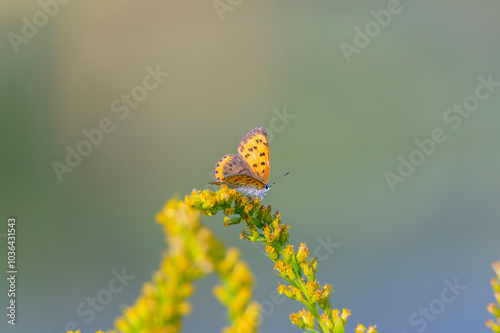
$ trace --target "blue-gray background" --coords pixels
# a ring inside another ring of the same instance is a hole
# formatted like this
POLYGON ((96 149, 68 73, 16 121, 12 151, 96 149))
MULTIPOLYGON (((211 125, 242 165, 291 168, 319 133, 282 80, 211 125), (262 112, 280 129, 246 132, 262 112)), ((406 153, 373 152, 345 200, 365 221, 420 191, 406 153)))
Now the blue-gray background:
MULTIPOLYGON (((111 327, 123 304, 132 305, 144 283, 158 266, 165 241, 153 217, 169 197, 204 188, 212 179, 213 165, 224 153, 234 153, 241 137, 253 127, 264 126, 270 130, 272 167, 271 178, 290 171, 269 193, 265 201, 281 211, 284 221, 291 225, 292 244, 306 243, 322 257, 318 274, 320 282, 334 285, 333 305, 352 309, 347 331, 351 333, 357 323, 376 324, 381 332, 487 332, 483 322, 490 318, 484 307, 494 299, 489 280, 494 274, 489 264, 500 259, 500 156, 499 152, 500 88, 496 88, 455 131, 442 117, 455 104, 472 101, 481 76, 500 82, 499 1, 420 1, 343 3, 330 1, 237 2, 220 17, 211 1, 72 1, 63 5, 44 23, 38 1, 4 1, 0 12, 1 176, 2 263, 6 263, 6 219, 16 216, 18 237, 17 326, 7 325, 5 314, 1 314, 0 332, 63 332, 67 323, 75 322, 84 333, 111 327), (401 154, 405 159, 418 148, 414 141, 428 139, 435 128, 442 128, 447 138, 392 192, 383 174, 397 171, 401 154), (65 163, 66 145, 75 149, 85 138, 81 131, 94 129, 107 117, 114 127, 81 163, 59 180, 52 167, 53 162, 65 163), (139 91, 148 70, 157 68, 170 74, 127 115, 113 112, 111 105, 120 95, 139 91), (92 317, 77 313, 77 308, 88 311, 87 297, 103 296, 116 269, 134 278, 92 317), (10 40, 34 17, 39 20, 39 30, 14 48, 10 40), (382 28, 371 13, 389 8, 395 12, 382 28), (462 288, 454 294, 444 289, 456 280, 462 288), (359 48, 347 58, 340 45, 359 48), (356 33, 371 28, 369 43, 356 33), (431 320, 418 313, 430 306, 431 320), (328 253, 320 244, 335 243, 328 253)), ((223 228, 220 215, 204 220, 228 246, 240 247, 256 278, 255 298, 267 307, 261 332, 300 332, 288 322, 289 313, 302 308, 298 302, 276 300, 272 293, 279 281, 260 249, 238 238, 242 226, 223 228)), ((193 313, 185 320, 185 332, 219 332, 225 323, 225 311, 212 296, 212 288, 218 279, 212 277, 197 284, 193 313)), ((1 285, 1 304, 7 305, 5 281, 1 285)))

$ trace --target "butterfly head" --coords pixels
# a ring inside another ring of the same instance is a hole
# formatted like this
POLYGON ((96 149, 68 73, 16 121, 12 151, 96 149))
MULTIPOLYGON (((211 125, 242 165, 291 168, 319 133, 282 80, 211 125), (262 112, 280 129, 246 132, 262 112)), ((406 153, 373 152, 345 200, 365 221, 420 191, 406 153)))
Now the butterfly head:
POLYGON ((264 188, 261 191, 264 196, 265 196, 265 192, 267 192, 272 186, 272 185, 276 184, 275 182, 276 180, 289 174, 289 172, 287 172, 287 173, 274 179, 269 183, 265 184, 264 188))

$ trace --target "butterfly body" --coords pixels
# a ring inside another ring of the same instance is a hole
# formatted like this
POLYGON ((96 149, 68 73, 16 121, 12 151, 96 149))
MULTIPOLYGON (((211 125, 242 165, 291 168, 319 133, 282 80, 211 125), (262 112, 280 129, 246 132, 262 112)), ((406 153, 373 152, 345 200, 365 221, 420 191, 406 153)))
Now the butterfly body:
POLYGON ((257 127, 248 132, 241 141, 238 147, 238 154, 228 154, 223 156, 216 164, 214 173, 217 181, 209 184, 218 185, 226 185, 247 195, 254 195, 263 198, 271 186, 267 182, 269 178, 270 168, 269 145, 267 135, 263 127, 257 127))

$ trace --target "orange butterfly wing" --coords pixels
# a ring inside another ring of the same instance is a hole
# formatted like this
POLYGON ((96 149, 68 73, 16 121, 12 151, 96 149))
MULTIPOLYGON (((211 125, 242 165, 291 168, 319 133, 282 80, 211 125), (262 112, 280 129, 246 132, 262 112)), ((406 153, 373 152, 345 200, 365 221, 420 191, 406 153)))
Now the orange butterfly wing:
POLYGON ((258 188, 259 189, 263 189, 265 186, 265 184, 249 175, 237 175, 233 176, 226 177, 223 181, 216 182, 212 182, 209 184, 218 185, 226 185, 230 188, 237 188, 247 186, 253 186, 258 188))
POLYGON ((225 181, 225 178, 237 175, 247 175, 251 176, 252 174, 248 167, 246 163, 240 155, 232 154, 227 154, 222 157, 216 164, 214 173, 215 177, 218 181, 225 181))
POLYGON ((238 148, 239 153, 256 179, 265 185, 269 179, 270 167, 269 145, 267 135, 265 129, 262 127, 257 127, 248 132, 241 141, 238 148))

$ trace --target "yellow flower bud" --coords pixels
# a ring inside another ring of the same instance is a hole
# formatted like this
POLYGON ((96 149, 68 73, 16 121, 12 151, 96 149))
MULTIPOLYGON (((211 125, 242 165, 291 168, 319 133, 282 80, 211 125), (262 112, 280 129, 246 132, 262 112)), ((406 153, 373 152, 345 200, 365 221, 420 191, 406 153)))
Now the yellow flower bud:
POLYGON ((355 330, 356 333, 365 333, 366 328, 361 324, 358 324, 355 330))
POLYGON ((289 298, 293 298, 293 294, 292 290, 288 287, 284 285, 280 284, 278 288, 277 289, 280 294, 284 294, 289 298))
POLYGON ((303 320, 300 315, 295 313, 291 313, 289 317, 292 324, 296 325, 298 328, 303 329, 305 328, 305 324, 303 320))
POLYGON ((281 273, 285 271, 284 270, 285 263, 283 261, 279 261, 275 263, 274 269, 278 271, 279 274, 283 274, 281 273))
POLYGON ((500 279, 500 261, 496 261, 498 262, 494 262, 492 265, 493 270, 494 270, 497 275, 498 279, 500 279))
POLYGON ((276 211, 273 216, 272 219, 272 223, 274 228, 276 228, 281 222, 281 216, 279 211, 276 211))
POLYGON ((344 324, 344 326, 346 322, 348 317, 352 314, 351 313, 349 309, 344 308, 342 311, 341 319, 344 324))
POLYGON ((275 261, 279 258, 279 254, 278 253, 272 246, 268 245, 266 245, 266 252, 270 258, 274 261, 275 261))
POLYGON ((490 281, 490 283, 492 287, 495 292, 500 292, 500 285, 499 280, 498 280, 495 278, 491 278, 490 281))
POLYGON ((293 294, 293 298, 301 302, 305 300, 304 296, 302 292, 302 291, 295 287, 291 286, 288 288, 290 288, 293 294))
POLYGON ((289 225, 283 225, 283 224, 278 227, 281 229, 280 234, 280 240, 279 240, 281 244, 285 244, 288 240, 289 236, 289 232, 287 231, 291 228, 290 227, 289 225))
POLYGON ((302 271, 309 281, 315 280, 314 279, 314 277, 313 272, 310 265, 308 261, 304 261, 299 264, 299 265, 302 271))
POLYGON ((320 317, 322 323, 329 329, 333 329, 334 325, 330 318, 329 318, 324 312, 320 317))
POLYGON ((308 296, 312 296, 317 290, 319 287, 319 283, 316 281, 308 281, 310 282, 306 283, 306 287, 308 294, 308 296))
POLYGON ((498 306, 493 303, 489 303, 487 306, 487 311, 494 315, 496 317, 500 317, 500 308, 499 310, 498 306))
POLYGON ((291 265, 286 264, 286 274, 290 280, 294 280, 298 277, 297 276, 293 269, 291 265))
POLYGON ((288 244, 284 250, 284 258, 285 262, 289 263, 290 262, 293 255, 294 254, 293 245, 289 244, 288 244))
POLYGON ((298 264, 304 261, 308 256, 309 254, 309 250, 307 246, 303 243, 301 243, 296 256, 298 264))
POLYGON ((272 231, 271 227, 268 225, 267 225, 263 228, 264 234, 265 239, 266 237, 266 242, 269 244, 273 242, 275 238, 275 236, 273 232, 272 231))
POLYGON ((485 322, 486 327, 490 328, 493 332, 500 332, 500 325, 499 325, 492 320, 490 319, 485 322))
POLYGON ((314 328, 315 326, 315 322, 314 317, 309 311, 305 310, 302 310, 298 312, 301 316, 303 320, 306 327, 310 328, 314 328))
MULTIPOLYGON (((328 299, 330 296, 333 291, 333 287, 330 285, 329 284, 325 284, 323 287, 322 294, 322 298, 328 299)), ((344 313, 345 312, 341 313, 344 314, 344 313)))

